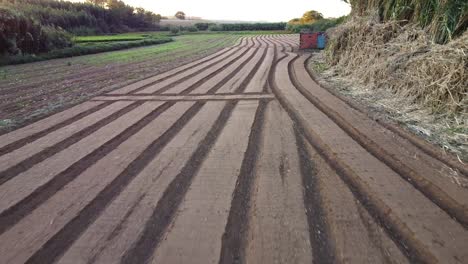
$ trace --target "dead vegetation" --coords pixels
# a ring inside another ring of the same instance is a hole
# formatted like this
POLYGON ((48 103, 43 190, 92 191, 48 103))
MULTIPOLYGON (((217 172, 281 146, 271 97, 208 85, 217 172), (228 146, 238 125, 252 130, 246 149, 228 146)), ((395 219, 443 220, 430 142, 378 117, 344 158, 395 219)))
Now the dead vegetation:
POLYGON ((385 111, 391 118, 413 132, 439 145, 444 149, 457 155, 461 160, 468 161, 468 32, 464 32, 445 44, 439 44, 434 39, 434 27, 430 26, 423 28, 420 24, 397 20, 387 20, 383 22, 378 13, 366 16, 351 16, 347 22, 329 32, 330 41, 322 60, 316 59, 312 68, 317 72, 323 72, 323 76, 337 85, 346 88, 341 90, 355 98, 359 98, 372 108, 385 111))
POLYGON ((468 125, 466 113, 462 114, 440 114, 434 113, 432 109, 422 104, 417 103, 410 97, 406 96, 402 93, 398 93, 384 88, 377 88, 371 85, 366 85, 349 76, 343 76, 338 73, 337 67, 331 67, 327 64, 324 52, 313 54, 309 67, 314 73, 314 77, 321 85, 333 90, 338 93, 350 98, 366 108, 370 116, 375 119, 386 120, 386 122, 394 122, 409 131, 424 138, 430 142, 441 147, 445 151, 456 155, 461 162, 468 162, 468 125))
POLYGON ((327 50, 327 60, 340 75, 349 77, 363 84, 376 89, 381 88, 390 90, 428 107, 437 113, 444 113, 450 115, 466 114, 467 108, 468 64, 468 32, 447 44, 443 45, 433 43, 428 33, 414 25, 400 26, 398 21, 379 23, 367 18, 359 18, 355 17, 340 27, 333 33, 331 42, 327 50))

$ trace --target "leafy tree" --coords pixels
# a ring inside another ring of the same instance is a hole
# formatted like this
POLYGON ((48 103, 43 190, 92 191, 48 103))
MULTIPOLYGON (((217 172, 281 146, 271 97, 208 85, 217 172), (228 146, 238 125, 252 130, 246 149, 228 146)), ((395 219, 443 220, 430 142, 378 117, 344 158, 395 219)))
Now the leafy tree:
POLYGON ((180 11, 178 11, 175 15, 175 17, 179 19, 184 20, 186 16, 184 12, 180 11))
POLYGON ((67 32, 83 35, 124 32, 129 31, 158 30, 161 16, 150 11, 129 6, 120 0, 88 0, 82 3, 52 0, 0 0, 0 53, 16 54, 21 53, 41 53, 60 46, 69 46, 71 42, 67 32))
POLYGON ((292 19, 287 23, 290 25, 303 25, 312 24, 323 19, 324 19, 323 15, 319 12, 312 10, 305 12, 301 18, 296 18, 292 19))
POLYGON ((288 23, 289 24, 301 24, 301 19, 299 18, 293 18, 295 19, 291 19, 288 23))
POLYGON ((180 31, 180 27, 174 26, 173 25, 170 29, 171 33, 175 35, 179 33, 180 31))
POLYGON ((107 1, 108 0, 86 0, 86 3, 88 3, 98 6, 104 7, 107 1))
POLYGON ((304 24, 308 24, 313 23, 324 18, 322 14, 316 11, 312 10, 311 10, 304 13, 301 19, 301 23, 304 24))

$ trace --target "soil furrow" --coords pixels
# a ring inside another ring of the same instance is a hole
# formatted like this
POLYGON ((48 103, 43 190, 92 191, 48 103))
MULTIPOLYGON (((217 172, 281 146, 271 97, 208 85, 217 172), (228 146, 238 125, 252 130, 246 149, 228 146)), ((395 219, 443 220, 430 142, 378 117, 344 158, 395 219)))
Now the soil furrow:
POLYGON ((180 94, 189 94, 204 83, 205 83, 210 79, 214 77, 224 70, 224 71, 228 71, 230 68, 230 66, 236 65, 237 67, 231 72, 227 75, 216 85, 209 90, 208 90, 207 94, 214 94, 214 90, 215 91, 220 88, 218 87, 221 85, 226 82, 227 82, 233 78, 238 72, 242 70, 245 65, 252 60, 259 50, 258 48, 255 48, 252 53, 252 54, 242 60, 234 61, 228 64, 225 68, 217 70, 217 71, 212 74, 208 75, 206 79, 202 80, 204 82, 198 83, 198 82, 186 89, 180 92, 180 94), (240 65, 239 63, 235 62, 240 62, 240 65))
POLYGON ((245 81, 246 82, 249 82, 255 73, 258 68, 256 67, 259 63, 260 60, 259 55, 262 56, 259 48, 256 48, 254 53, 250 56, 231 72, 226 76, 218 84, 207 91, 207 94, 214 94, 218 91, 225 93, 227 93, 230 91, 240 93, 245 81), (249 69, 249 74, 246 74, 245 69, 249 69), (239 80, 243 80, 243 82, 239 84, 239 80), (253 68, 247 64, 253 65, 253 68), (254 61, 257 60, 257 62, 254 61))
POLYGON ((275 101, 268 104, 265 116, 265 126, 263 130, 262 140, 258 152, 258 159, 255 169, 256 174, 252 190, 251 204, 249 213, 247 241, 245 263, 312 263, 312 252, 309 237, 309 229, 304 205, 303 192, 297 147, 293 129, 293 124, 288 115, 281 107, 279 102, 275 101))
MULTIPOLYGON (((288 67, 288 72, 292 82, 296 89, 316 107, 325 114, 332 120, 352 138, 373 155, 392 169, 413 186, 450 215, 456 219, 466 228, 468 227, 468 194, 467 190, 461 187, 455 189, 449 187, 456 187, 454 184, 446 182, 433 182, 442 176, 436 176, 434 175, 437 170, 443 170, 439 167, 425 172, 424 176, 414 170, 415 165, 419 165, 417 169, 422 172, 425 167, 431 166, 431 162, 424 164, 421 157, 411 160, 415 153, 408 153, 408 155, 401 155, 405 152, 399 150, 392 153, 388 152, 398 142, 394 135, 389 135, 388 141, 383 144, 378 143, 359 131, 366 128, 366 124, 358 118, 352 124, 347 120, 354 120, 349 114, 346 119, 333 109, 322 102, 324 96, 320 99, 310 93, 301 85, 297 79, 296 74, 293 68, 294 60, 292 60, 288 67), (385 148, 385 144, 391 144, 393 145, 385 148), (407 162, 412 165, 406 165, 407 162)), ((374 136, 375 140, 383 138, 385 134, 381 133, 374 136)), ((370 128, 368 133, 372 133, 374 128, 370 128)), ((403 148, 407 150, 409 146, 403 148)))
POLYGON ((121 183, 125 179, 133 174, 129 172, 122 174, 133 162, 137 162, 139 157, 145 150, 150 145, 173 126, 194 104, 190 103, 178 103, 162 113, 139 131, 121 144, 113 151, 88 168, 71 182, 1 236, 4 240, 10 237, 22 237, 23 242, 20 246, 6 245, 1 245, 0 250, 5 259, 15 263, 19 262, 36 261, 40 263, 44 253, 50 253, 45 259, 50 261, 51 257, 55 258, 64 253, 65 246, 72 242, 72 236, 60 241, 54 238, 60 237, 63 232, 71 232, 66 234, 77 236, 76 232, 82 231, 78 227, 82 224, 88 223, 88 219, 76 218, 84 213, 90 213, 90 206, 101 206, 110 202, 113 198, 105 195, 115 194, 114 189, 110 189, 109 185, 117 180, 121 183), (27 235, 20 231, 29 225, 27 235), (65 226, 72 226, 79 229, 70 230, 65 226), (36 223, 31 227, 32 222, 36 223))
POLYGON ((122 172, 109 184, 74 218, 69 222, 25 263, 41 263, 45 260, 53 261, 60 257, 86 229, 89 225, 93 223, 100 214, 114 198, 120 194, 123 190, 160 152, 167 143, 198 113, 203 106, 203 103, 196 103, 189 109, 167 130, 158 138, 154 141, 122 172))
POLYGON ((190 158, 199 144, 208 133, 227 102, 208 102, 194 117, 164 148, 158 156, 152 161, 106 209, 101 215, 71 247, 58 263, 118 263, 124 253, 140 235, 144 228, 144 224, 150 217, 164 191, 190 158), (116 219, 122 219, 135 204, 137 204, 133 214, 127 219, 120 230, 116 233, 117 223, 116 219), (144 195, 143 200, 138 203, 139 195, 144 195), (114 234, 112 238, 109 237, 114 234))
POLYGON ((186 89, 194 85, 200 85, 207 78, 213 75, 213 72, 226 67, 230 63, 234 62, 242 58, 250 50, 246 49, 238 49, 236 52, 212 65, 205 67, 201 70, 194 74, 180 81, 163 83, 151 86, 148 87, 135 93, 136 95, 141 94, 147 93, 156 94, 160 94, 165 93, 169 91, 182 90, 186 89), (182 86, 184 88, 178 88, 182 86))
MULTIPOLYGON (((66 72, 80 72, 75 74, 69 74, 62 77, 59 72, 55 75, 61 77, 55 78, 51 78, 39 82, 31 83, 19 86, 18 85, 16 90, 21 89, 22 91, 26 91, 34 88, 40 86, 44 86, 48 84, 56 83, 61 81, 75 79, 79 79, 85 76, 88 78, 91 76, 99 76, 106 72, 109 69, 103 68, 94 68, 87 71, 83 71, 85 68, 90 68, 95 66, 86 66, 84 69, 81 64, 80 67, 75 70, 67 69, 66 72)), ((144 60, 137 63, 133 63, 120 66, 126 68, 133 67, 137 67, 146 63, 152 59, 144 60)), ((67 66, 64 61, 62 65, 54 67, 70 68, 70 66, 67 66)), ((49 74, 51 73, 49 69, 46 73, 49 74)), ((20 73, 28 73, 23 71, 20 73)), ((202 59, 207 59, 206 57, 202 59)), ((186 67, 186 65, 181 67, 186 67)))
POLYGON ((130 84, 116 90, 112 91, 106 94, 118 95, 121 94, 127 94, 133 92, 138 89, 142 89, 155 84, 166 80, 174 77, 184 72, 200 66, 210 61, 215 60, 224 55, 228 52, 235 49, 234 48, 227 49, 223 49, 220 51, 209 56, 185 65, 172 69, 166 71, 159 74, 130 84))
MULTIPOLYGON (((51 147, 75 134, 79 133, 105 120, 111 116, 115 117, 115 113, 135 103, 129 102, 116 102, 75 122, 42 137, 33 142, 6 154, 0 157, 0 170, 3 172, 12 167, 25 160, 51 147)), ((2 174, 3 179, 3 173, 2 174)))
POLYGON ((215 92, 225 85, 233 78, 235 77, 238 72, 242 70, 242 66, 246 64, 258 53, 259 49, 255 48, 256 49, 249 49, 248 53, 240 60, 239 60, 234 63, 229 64, 221 71, 210 79, 206 79, 204 83, 193 89, 186 89, 180 93, 182 94, 199 95, 203 94, 211 96, 214 96, 215 92))
MULTIPOLYGON (((189 63, 158 74, 162 67, 155 64, 162 57, 169 62, 174 52, 156 56, 150 51, 142 53, 149 56, 134 64, 126 62, 90 73, 90 68, 79 69, 77 62, 65 69, 66 60, 51 61, 50 72, 64 72, 50 79, 72 77, 68 83, 51 83, 49 88, 32 89, 31 82, 48 81, 41 75, 48 63, 32 64, 36 75, 21 82, 25 65, 15 69, 20 74, 1 83, 10 83, 27 87, 23 96, 4 103, 2 110, 25 113, 33 106, 47 107, 51 96, 86 97, 99 94, 90 100, 15 131, 0 136, 0 242, 0 263, 50 263, 73 264, 114 263, 395 263, 468 263, 468 192, 465 185, 464 167, 449 156, 439 155, 436 149, 411 137, 389 124, 373 120, 365 110, 332 91, 318 85, 307 68, 310 57, 298 51, 298 35, 274 34, 224 38, 209 42, 213 48, 238 38, 234 45, 189 63), (150 78, 136 80, 135 76, 119 74, 124 70, 150 78), (78 79, 88 72, 90 79, 78 79)), ((189 45, 202 43, 183 40, 184 55, 189 45)), ((0 90, 8 97, 11 86, 0 90)))
POLYGON ((213 91, 217 94, 222 93, 230 93, 228 92, 237 93, 242 93, 257 73, 260 66, 264 61, 267 53, 267 49, 263 49, 263 53, 256 53, 254 58, 250 59, 251 64, 246 66, 241 64, 242 69, 236 73, 236 75, 228 81, 225 82, 226 89, 222 88, 213 91))
POLYGON ((165 238, 158 247, 152 259, 152 263, 184 263, 188 262, 199 263, 219 263, 219 252, 222 248, 220 239, 225 229, 232 197, 245 154, 248 147, 249 136, 252 132, 255 115, 259 104, 255 102, 239 102, 232 114, 223 131, 191 183, 190 188, 179 207, 178 211, 165 238), (187 252, 197 252, 191 255, 187 252), (201 244, 197 241, 205 241, 201 244))
POLYGON ((142 104, 142 102, 135 102, 128 106, 115 112, 109 116, 90 126, 76 133, 71 135, 67 138, 59 142, 54 145, 47 147, 41 151, 27 158, 13 166, 1 172, 0 173, 0 185, 4 184, 7 181, 19 174, 29 169, 35 165, 54 155, 58 153, 79 141, 84 138, 92 134, 102 127, 112 122, 121 116, 131 111, 136 108, 142 104))
POLYGON ((122 263, 146 263, 151 257, 154 250, 160 242, 164 233, 171 222, 178 207, 182 201, 195 175, 200 168, 202 163, 217 140, 237 104, 236 102, 229 102, 222 111, 209 133, 200 143, 192 156, 181 171, 170 184, 159 201, 150 219, 146 222, 144 230, 137 241, 132 248, 128 250, 121 260, 122 263))
POLYGON ((239 91, 246 93, 255 93, 268 92, 264 89, 267 82, 269 71, 274 59, 274 48, 265 48, 265 53, 261 60, 260 64, 257 68, 256 72, 251 81, 242 85, 244 89, 239 91))
POLYGON ((394 243, 383 228, 371 217, 367 211, 357 199, 338 175, 306 140, 302 138, 301 146, 305 158, 304 162, 309 162, 312 168, 309 172, 313 172, 312 176, 315 186, 311 187, 320 194, 323 221, 327 232, 327 237, 328 245, 335 263, 410 263, 397 244, 394 243))
POLYGON ((124 94, 118 95, 110 95, 106 94, 95 97, 93 100, 96 100, 96 98, 115 98, 116 101, 119 98, 142 98, 150 96, 154 98, 161 98, 161 100, 166 98, 169 100, 172 98, 195 98, 193 99, 200 98, 200 99, 207 98, 216 98, 220 97, 221 98, 225 96, 228 98, 232 98, 243 99, 244 95, 247 98, 256 96, 260 96, 270 95, 269 93, 265 93, 262 91, 255 91, 251 92, 236 92, 232 93, 226 92, 218 92, 212 95, 202 94, 198 94, 192 93, 188 95, 180 95, 180 93, 167 93, 160 95, 145 94, 133 95, 124 94))
POLYGON ((334 248, 329 238, 330 234, 329 227, 326 221, 321 194, 317 181, 317 173, 316 169, 310 162, 311 159, 305 149, 305 143, 303 138, 299 131, 295 128, 295 136, 298 148, 299 157, 304 193, 304 202, 309 228, 309 232, 313 255, 313 263, 336 263, 334 248))
POLYGON ((265 110, 267 105, 265 102, 261 102, 258 107, 252 127, 247 148, 244 157, 238 178, 237 177, 236 187, 233 194, 228 219, 222 239, 222 243, 219 263, 233 263, 245 261, 245 256, 248 222, 249 219, 248 214, 251 205, 252 185, 255 179, 256 173, 255 167, 256 165, 259 146, 264 125, 265 110))
MULTIPOLYGON (((373 214, 385 227, 400 246, 407 248, 411 259, 432 263, 438 260, 445 259, 463 261, 468 256, 458 247, 466 242, 468 237, 465 229, 419 192, 415 192, 411 185, 405 181, 397 174, 363 149, 358 143, 353 141, 348 135, 303 97, 292 85, 287 83, 288 75, 275 74, 276 83, 274 90, 282 104, 299 126, 303 126, 303 130, 308 140, 353 188, 358 191, 365 201, 361 201, 371 205, 373 214), (418 215, 417 221, 412 215, 418 215), (446 247, 446 243, 450 243, 451 247, 446 247), (291 102, 295 107, 291 108, 291 102)), ((289 63, 295 57, 290 55, 287 60, 280 62, 282 71, 287 73, 289 63)))
MULTIPOLYGON (((96 97, 91 100, 104 101, 176 101, 174 102, 183 101, 217 101, 240 100, 263 100, 274 99, 274 96, 271 94, 264 93, 260 94, 226 94, 222 95, 214 94, 210 95, 206 94, 199 94, 198 96, 192 95, 188 95, 156 96, 152 95, 134 96, 121 96, 120 97, 108 96, 96 97)), ((248 76, 249 78, 252 76, 248 76)))
POLYGON ((277 47, 275 46, 277 45, 273 46, 273 58, 272 63, 269 69, 267 79, 263 88, 263 92, 267 93, 268 92, 272 92, 271 83, 274 79, 275 68, 278 62, 282 60, 285 57, 278 58, 277 53, 278 55, 277 47))
POLYGON ((241 49, 233 49, 216 58, 216 59, 200 65, 199 67, 195 67, 191 69, 186 71, 182 74, 175 74, 172 78, 168 78, 160 82, 144 86, 130 92, 130 94, 151 93, 162 92, 167 90, 177 85, 193 78, 195 78, 209 69, 213 68, 217 65, 225 63, 233 58, 235 59, 243 55, 239 55, 239 53, 243 54, 241 49))
MULTIPOLYGON (((375 119, 369 115, 367 110, 353 102, 349 99, 340 94, 332 89, 325 87, 327 92, 328 92, 345 103, 350 107, 366 115, 371 119, 383 126, 383 127, 404 138, 423 151, 428 155, 444 163, 449 167, 455 168, 461 173, 468 177, 468 167, 458 161, 458 159, 448 154, 436 147, 430 144, 424 140, 408 132, 394 124, 388 122, 384 120, 379 119, 375 119)), ((304 67, 311 79, 318 83, 314 74, 308 66, 310 63, 311 56, 304 63, 304 67)))
POLYGON ((33 124, 17 129, 13 132, 8 133, 0 136, 0 156, 12 151, 34 141, 43 136, 68 125, 92 113, 96 112, 109 105, 111 102, 107 103, 97 102, 86 102, 84 103, 73 107, 43 119, 33 124))
MULTIPOLYGON (((140 130, 155 118, 172 106, 174 103, 167 103, 157 107, 155 106, 148 109, 154 109, 136 122, 108 141, 85 156, 77 158, 81 158, 59 173, 50 180, 36 188, 31 193, 15 203, 0 213, 0 235, 18 222, 64 187, 67 184, 80 175, 84 171, 116 148, 134 134, 140 130)), ((139 110, 143 113, 146 112, 139 110)))

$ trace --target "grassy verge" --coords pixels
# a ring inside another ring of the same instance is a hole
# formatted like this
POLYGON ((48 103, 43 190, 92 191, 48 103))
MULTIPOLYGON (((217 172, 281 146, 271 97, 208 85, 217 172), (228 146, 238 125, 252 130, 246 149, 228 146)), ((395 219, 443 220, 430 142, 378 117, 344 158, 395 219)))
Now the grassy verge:
POLYGON ((159 38, 155 38, 132 41, 116 42, 111 41, 109 42, 86 42, 80 43, 68 48, 57 50, 42 54, 34 55, 11 56, 0 58, 0 66, 5 65, 20 64, 47 60, 92 54, 100 53, 103 52, 120 50, 132 48, 166 43, 172 41, 172 38, 168 37, 161 37, 159 38))
MULTIPOLYGON (((53 51, 47 53, 35 55, 24 55, 0 57, 0 66, 9 65, 21 64, 60 58, 63 58, 114 51, 146 46, 150 46, 172 42, 174 37, 181 40, 195 41, 187 48, 198 49, 197 44, 212 39, 223 38, 227 35, 232 35, 238 37, 243 36, 265 34, 289 34, 289 31, 221 31, 203 31, 201 32, 184 32, 178 35, 173 35, 168 32, 141 32, 110 35, 88 36, 78 36, 74 38, 75 46, 53 51)), ((139 51, 135 52, 131 51, 126 54, 119 54, 118 58, 127 61, 131 58, 136 56, 136 60, 147 53, 161 52, 178 48, 180 45, 185 46, 184 41, 180 42, 176 42, 171 45, 167 45, 160 48, 153 48, 149 49, 144 52, 139 51)), ((115 53, 109 56, 115 58, 115 53)))
POLYGON ((159 38, 168 36, 168 32, 133 32, 131 33, 118 34, 108 35, 84 36, 77 36, 73 38, 75 43, 85 43, 104 42, 127 41, 135 41, 139 40, 159 38))
POLYGON ((161 45, 145 47, 144 48, 124 50, 116 52, 112 52, 99 54, 86 59, 89 64, 99 65, 117 63, 130 63, 153 59, 157 58, 161 62, 173 60, 189 55, 203 53, 207 50, 215 49, 221 47, 233 45, 238 38, 238 36, 231 36, 227 34, 188 34, 174 37, 172 42, 161 45))

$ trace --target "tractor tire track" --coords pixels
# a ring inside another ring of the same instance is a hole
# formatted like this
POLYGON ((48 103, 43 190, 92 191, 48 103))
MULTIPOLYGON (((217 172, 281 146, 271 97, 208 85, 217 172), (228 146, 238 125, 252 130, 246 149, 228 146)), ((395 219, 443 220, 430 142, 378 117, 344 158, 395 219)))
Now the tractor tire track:
MULTIPOLYGON (((350 161, 343 162, 343 158, 348 159, 338 152, 334 151, 330 147, 330 138, 325 138, 310 129, 309 122, 297 111, 304 112, 305 109, 303 105, 296 105, 298 109, 293 109, 283 93, 275 87, 275 92, 278 96, 279 100, 288 111, 293 119, 303 127, 307 139, 339 174, 351 187, 351 189, 357 190, 361 197, 361 202, 366 205, 376 219, 385 226, 389 233, 402 248, 408 248, 409 255, 410 259, 431 263, 436 259, 444 258, 444 256, 454 259, 460 260, 466 257, 463 253, 454 248, 449 249, 442 246, 444 244, 434 244, 419 237, 425 233, 421 230, 415 232, 410 229, 420 229, 422 223, 411 223, 406 216, 403 217, 401 210, 405 211, 407 206, 399 207, 395 207, 395 198, 391 198, 387 196, 378 197, 376 192, 370 190, 373 188, 395 188, 394 185, 398 182, 400 190, 406 189, 405 194, 413 197, 406 200, 415 203, 420 203, 420 214, 424 215, 431 214, 437 214, 441 217, 420 219, 425 222, 424 226, 432 226, 431 230, 437 230, 435 221, 442 221, 439 219, 444 219, 444 229, 451 227, 458 231, 450 231, 454 234, 458 234, 458 237, 444 238, 445 241, 456 239, 456 244, 461 246, 462 241, 467 239, 464 228, 456 223, 448 216, 439 211, 420 195, 409 191, 409 186, 398 180, 398 176, 388 176, 389 180, 394 181, 394 183, 377 186, 368 187, 369 182, 360 175, 361 171, 359 168, 359 174, 353 169, 349 167, 350 161), (423 213, 426 207, 434 212, 430 213, 423 213), (387 203, 394 204, 389 206, 387 203)), ((290 64, 293 59, 298 57, 289 55, 286 61, 281 63, 281 69, 287 72, 290 64)), ((439 230, 436 235, 441 237, 437 239, 442 239, 445 234, 439 230)), ((292 90, 286 90, 290 93, 296 93, 292 90)), ((336 137, 342 138, 341 134, 336 137)), ((384 173, 383 166, 381 173, 384 173)), ((336 145, 336 141, 331 145, 336 145)), ((303 97, 301 100, 305 102, 303 97)), ((319 130, 321 134, 324 132, 319 130)))
MULTIPOLYGON (((297 78, 293 68, 294 61, 292 61, 288 68, 292 83, 299 92, 321 111, 325 114, 332 120, 352 138, 374 156, 398 173, 404 179, 450 215, 456 219, 466 228, 468 227, 468 193, 461 188, 457 189, 453 189, 446 185, 441 187, 431 181, 428 174, 433 173, 440 168, 427 171, 424 176, 415 171, 416 166, 411 165, 418 165, 423 169, 419 169, 421 172, 425 167, 430 166, 431 162, 424 164, 420 163, 421 157, 406 164, 405 160, 411 160, 410 156, 406 156, 397 157, 396 153, 402 154, 402 151, 391 153, 392 149, 385 148, 385 144, 380 144, 374 140, 363 133, 355 126, 358 125, 365 128, 367 124, 357 121, 353 125, 346 120, 353 120, 349 115, 346 119, 336 111, 321 101, 325 99, 319 99, 313 95, 303 87, 302 87, 297 78), (443 190, 452 192, 448 193, 443 190)), ((396 140, 394 135, 390 135, 388 141, 387 145, 396 140)), ((382 136, 386 134, 381 133, 374 136, 382 136)), ((376 128, 368 128, 371 131, 376 128)), ((438 176, 434 176, 433 179, 437 179, 438 176)))

